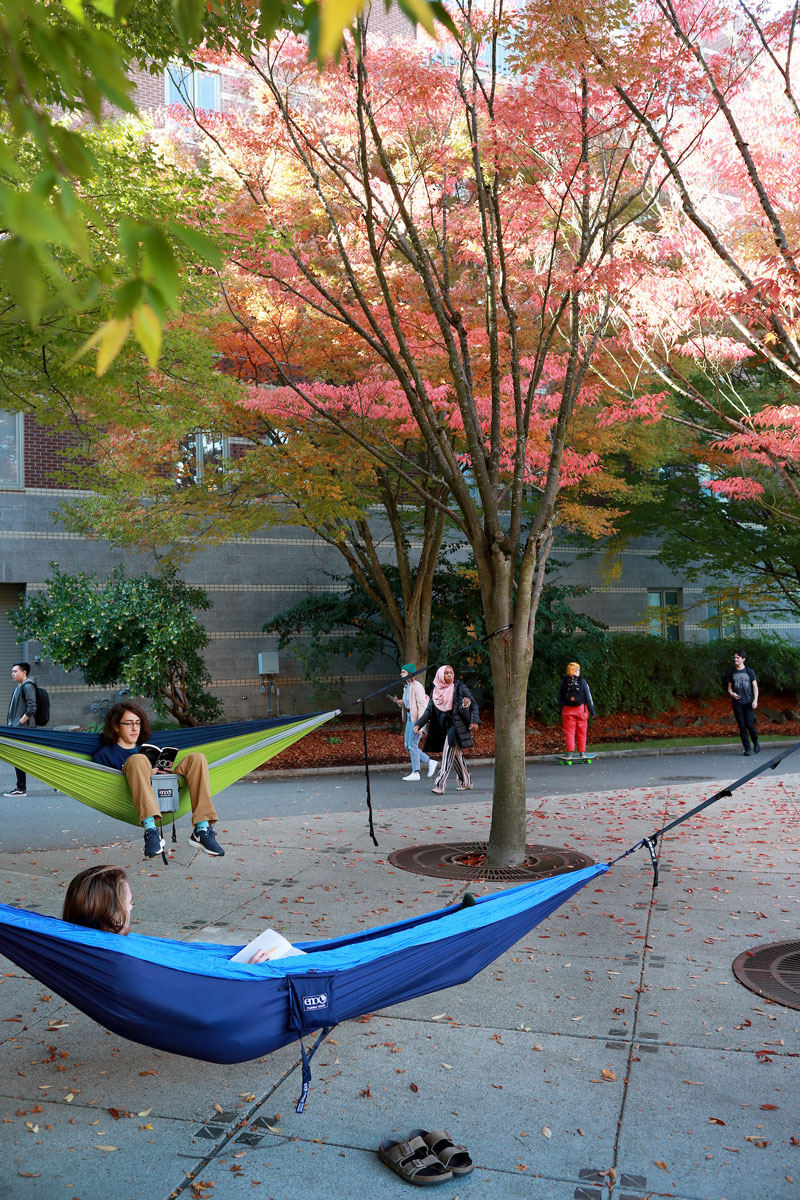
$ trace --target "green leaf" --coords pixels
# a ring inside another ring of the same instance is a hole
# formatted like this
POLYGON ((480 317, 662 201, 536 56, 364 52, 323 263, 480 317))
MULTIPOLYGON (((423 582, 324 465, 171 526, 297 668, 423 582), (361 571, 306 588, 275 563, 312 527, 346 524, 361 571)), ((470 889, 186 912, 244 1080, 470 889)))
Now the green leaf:
POLYGON ((176 27, 184 45, 191 49, 201 40, 202 23, 205 12, 205 5, 204 0, 172 0, 172 9, 176 27))
POLYGON ((174 221, 168 225, 170 233, 179 241, 205 261, 216 268, 220 268, 222 264, 222 256, 219 248, 213 240, 193 227, 174 221))
POLYGON ((116 357, 127 339, 130 332, 132 323, 130 317, 122 319, 113 319, 105 324, 99 331, 98 348, 96 367, 96 375, 102 376, 116 357))
POLYGON ((179 276, 173 250, 163 231, 155 226, 151 226, 143 233, 142 242, 145 252, 143 269, 151 273, 154 281, 163 295, 168 306, 173 309, 178 307, 179 276))
POLYGON ((132 314, 134 310, 141 301, 145 285, 139 277, 128 281, 117 290, 114 312, 114 317, 120 319, 132 314))
POLYGON ((156 367, 161 352, 162 334, 162 327, 153 309, 148 304, 141 304, 133 311, 133 324, 135 334, 140 345, 147 356, 151 367, 156 367))
POLYGON ((29 244, 14 238, 4 242, 0 248, 0 271, 5 279, 9 292, 30 324, 36 325, 41 314, 45 296, 44 279, 39 260, 34 248, 29 244))

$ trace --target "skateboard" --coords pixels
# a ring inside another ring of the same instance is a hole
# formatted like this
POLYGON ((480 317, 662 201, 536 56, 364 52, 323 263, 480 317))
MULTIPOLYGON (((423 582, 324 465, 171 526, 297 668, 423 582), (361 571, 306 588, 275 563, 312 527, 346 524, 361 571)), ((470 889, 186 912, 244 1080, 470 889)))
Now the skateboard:
POLYGON ((559 760, 562 765, 570 766, 574 764, 579 764, 590 765, 595 757, 595 753, 585 753, 582 758, 578 752, 574 754, 560 755, 559 760))

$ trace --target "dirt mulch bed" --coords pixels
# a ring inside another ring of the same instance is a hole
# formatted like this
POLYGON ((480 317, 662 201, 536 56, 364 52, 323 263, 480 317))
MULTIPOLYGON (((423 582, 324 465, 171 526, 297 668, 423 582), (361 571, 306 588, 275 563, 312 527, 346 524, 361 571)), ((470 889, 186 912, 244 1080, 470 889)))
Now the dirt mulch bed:
MULTIPOLYGON (((738 732, 728 698, 721 697, 713 700, 686 699, 674 710, 652 717, 624 712, 611 715, 600 715, 589 723, 589 743, 642 742, 672 738, 724 737, 737 742, 738 732)), ((297 742, 261 768, 268 770, 362 765, 363 760, 363 737, 360 720, 343 715, 297 742)), ((401 727, 395 715, 367 717, 367 736, 370 761, 374 763, 405 763, 409 760, 403 744, 401 727)), ((800 739, 800 719, 785 719, 784 710, 799 713, 794 697, 761 695, 758 724, 761 733, 800 739)), ((562 728, 528 719, 525 750, 528 755, 559 753, 564 747, 562 728)), ((467 752, 467 757, 492 757, 494 753, 494 721, 492 711, 483 712, 476 746, 467 752)))

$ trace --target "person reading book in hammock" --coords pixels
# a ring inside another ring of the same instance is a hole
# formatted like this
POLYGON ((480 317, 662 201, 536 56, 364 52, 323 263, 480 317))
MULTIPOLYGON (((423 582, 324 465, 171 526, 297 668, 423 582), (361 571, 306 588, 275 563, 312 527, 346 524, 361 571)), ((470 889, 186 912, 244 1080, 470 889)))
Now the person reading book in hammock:
MULTIPOLYGON (((74 924, 123 935, 130 933, 130 920, 133 901, 130 886, 123 868, 106 865, 98 865, 82 871, 71 880, 66 892, 61 919, 74 924)), ((293 946, 275 931, 265 931, 258 940, 264 939, 267 932, 289 949, 255 947, 251 954, 249 945, 234 956, 234 960, 255 964, 279 957, 305 953, 293 946)))
MULTIPOLYGON (((92 755, 93 761, 121 771, 126 778, 140 823, 144 828, 144 858, 155 858, 163 851, 165 843, 155 823, 161 812, 151 783, 152 775, 164 771, 161 766, 156 767, 142 748, 152 734, 149 721, 143 709, 133 702, 115 704, 106 715, 102 734, 104 745, 92 755)), ((210 793, 208 761, 203 753, 190 753, 169 770, 185 779, 189 789, 193 826, 189 842, 211 856, 224 856, 224 851, 218 842, 211 826, 218 820, 210 793)), ((164 762, 164 757, 157 757, 155 761, 164 762)))

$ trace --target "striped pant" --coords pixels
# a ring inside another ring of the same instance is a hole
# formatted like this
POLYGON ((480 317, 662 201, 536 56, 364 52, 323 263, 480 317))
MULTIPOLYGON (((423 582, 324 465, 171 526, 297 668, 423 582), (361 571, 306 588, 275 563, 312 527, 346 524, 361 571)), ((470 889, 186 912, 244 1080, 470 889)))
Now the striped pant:
POLYGON ((443 750, 440 770, 436 779, 436 787, 444 790, 451 768, 455 766, 456 773, 461 787, 468 787, 471 782, 471 778, 458 745, 452 745, 446 738, 443 750))

